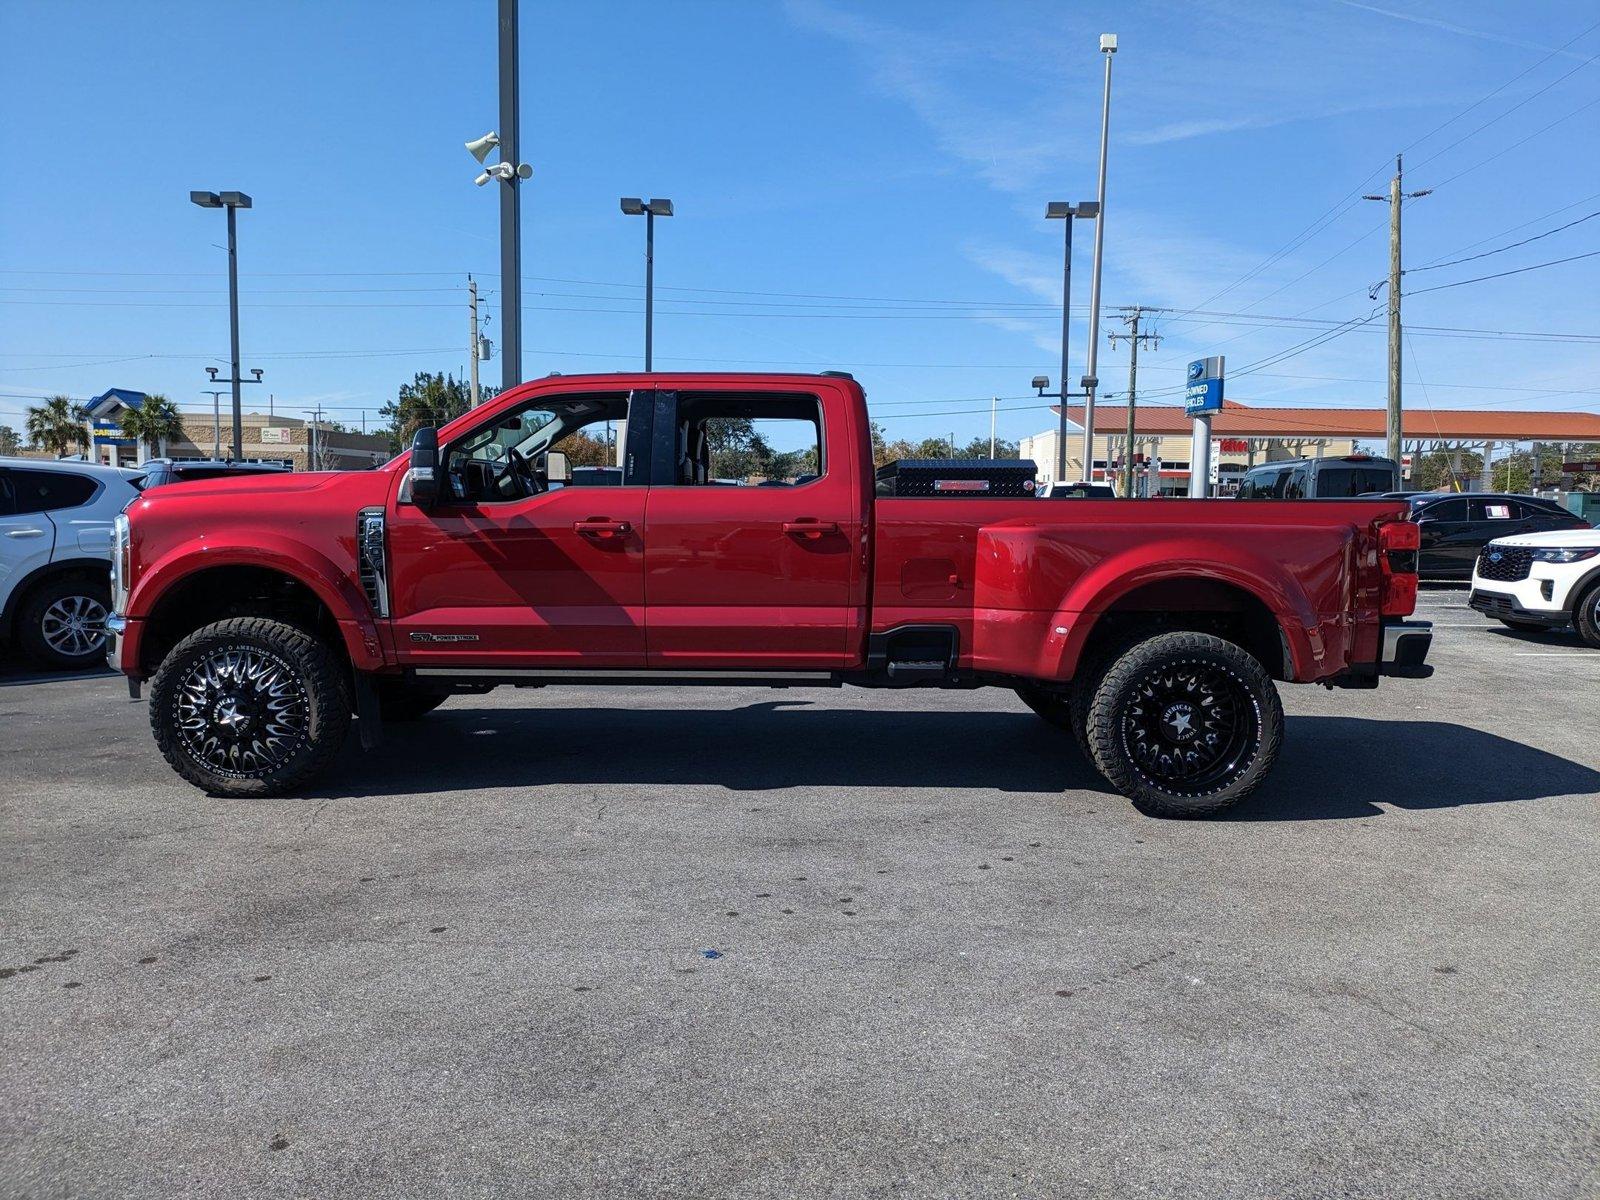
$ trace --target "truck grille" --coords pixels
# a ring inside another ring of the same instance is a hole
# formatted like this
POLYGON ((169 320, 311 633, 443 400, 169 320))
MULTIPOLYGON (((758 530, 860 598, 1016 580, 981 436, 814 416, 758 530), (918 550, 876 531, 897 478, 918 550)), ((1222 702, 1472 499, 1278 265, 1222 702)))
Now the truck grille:
POLYGON ((1477 573, 1481 579, 1510 582, 1528 579, 1532 558, 1532 550, 1524 548, 1497 546, 1492 544, 1482 548, 1477 563, 1477 573))

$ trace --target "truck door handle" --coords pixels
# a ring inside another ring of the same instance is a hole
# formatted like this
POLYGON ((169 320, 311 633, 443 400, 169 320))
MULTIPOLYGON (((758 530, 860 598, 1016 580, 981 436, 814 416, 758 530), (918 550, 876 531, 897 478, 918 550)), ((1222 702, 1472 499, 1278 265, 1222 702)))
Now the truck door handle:
POLYGON ((782 523, 782 529, 785 534, 797 536, 810 540, 817 540, 824 534, 839 534, 839 526, 833 522, 822 522, 806 519, 782 523))
POLYGON ((11 530, 6 533, 8 537, 17 539, 37 537, 43 536, 44 530, 37 528, 24 528, 22 529, 11 530))
POLYGON ((632 532, 632 525, 626 521, 617 521, 601 518, 594 518, 575 522, 572 529, 578 534, 600 540, 612 540, 632 532))

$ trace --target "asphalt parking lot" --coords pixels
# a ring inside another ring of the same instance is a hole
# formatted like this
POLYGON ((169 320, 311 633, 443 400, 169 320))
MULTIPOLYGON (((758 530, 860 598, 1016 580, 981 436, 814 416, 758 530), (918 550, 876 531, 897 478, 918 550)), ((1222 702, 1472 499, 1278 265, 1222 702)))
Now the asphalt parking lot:
POLYGON ((1515 636, 1465 610, 1461 591, 1428 590, 1421 612, 1438 622, 1434 678, 1360 693, 1286 687, 1287 747, 1269 784, 1228 819, 1196 824, 1143 818, 1091 774, 1069 743, 1007 693, 554 689, 457 699, 368 756, 352 745, 326 785, 304 800, 207 800, 169 772, 119 677, 43 678, 0 667, 0 1183, 6 1196, 926 1196, 1575 1197, 1600 1187, 1596 882, 1600 872, 1600 656, 1566 635, 1515 636))

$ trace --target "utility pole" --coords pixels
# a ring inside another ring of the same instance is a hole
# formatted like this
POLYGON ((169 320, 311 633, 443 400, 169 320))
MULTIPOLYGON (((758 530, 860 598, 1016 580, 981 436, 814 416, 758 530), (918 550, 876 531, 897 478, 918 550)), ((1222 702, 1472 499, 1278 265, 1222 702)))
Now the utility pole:
POLYGON ((1409 193, 1402 193, 1403 165, 1402 156, 1397 154, 1395 171, 1387 196, 1367 195, 1362 199, 1381 201, 1387 200, 1390 205, 1390 244, 1388 290, 1388 374, 1386 432, 1386 456, 1399 463, 1402 453, 1402 361, 1401 278, 1403 274, 1401 240, 1403 201, 1429 195, 1432 188, 1409 193))
POLYGON ((990 448, 990 457, 991 461, 995 459, 996 455, 996 415, 998 400, 998 396, 991 399, 991 425, 990 448))
POLYGON ((469 345, 470 375, 470 406, 474 408, 480 404, 479 361, 479 334, 478 295, 475 281, 469 274, 469 299, 471 326, 469 345))
POLYGON ((201 392, 211 396, 213 400, 214 429, 213 460, 221 461, 220 396, 227 393, 220 391, 213 390, 201 392))
POLYGON ((1130 359, 1126 425, 1126 448, 1122 472, 1124 498, 1133 496, 1133 451, 1136 432, 1135 427, 1137 388, 1137 368, 1138 352, 1142 341, 1153 349, 1159 345, 1160 335, 1153 332, 1141 332, 1139 327, 1142 314, 1151 311, 1139 306, 1122 309, 1124 322, 1129 326, 1129 332, 1121 335, 1114 331, 1109 334, 1109 340, 1113 347, 1120 336, 1130 343, 1130 359))
MULTIPOLYGON (((514 170, 503 182, 500 201, 501 281, 501 310, 503 330, 501 336, 501 386, 503 391, 522 382, 521 306, 520 177, 514 170)), ((516 167, 519 163, 518 0, 498 0, 499 47, 499 93, 500 111, 499 142, 501 161, 516 167)))
MULTIPOLYGON (((1107 154, 1111 92, 1112 60, 1117 50, 1117 34, 1101 34, 1100 48, 1105 60, 1104 87, 1098 174, 1095 235, 1091 280, 1089 344, 1083 385, 1085 392, 1084 419, 1084 480, 1093 481, 1094 411, 1098 382, 1096 372, 1105 217, 1107 154)), ((1063 379, 1063 392, 1067 388, 1063 379)))

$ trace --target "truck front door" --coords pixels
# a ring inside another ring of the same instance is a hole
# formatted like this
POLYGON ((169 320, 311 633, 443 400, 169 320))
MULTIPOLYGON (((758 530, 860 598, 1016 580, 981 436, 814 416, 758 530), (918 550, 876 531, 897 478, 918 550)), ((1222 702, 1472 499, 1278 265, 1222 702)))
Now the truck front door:
POLYGON ((655 467, 644 516, 648 659, 652 668, 713 669, 840 669, 853 664, 865 611, 865 582, 859 564, 864 515, 853 437, 847 414, 827 421, 818 395, 729 392, 659 392, 654 414, 655 467))
POLYGON ((440 496, 430 508, 396 503, 389 522, 393 632, 398 659, 408 666, 474 670, 640 668, 645 665, 643 566, 644 481, 605 471, 581 472, 574 477, 614 486, 563 486, 544 466, 552 449, 589 468, 611 459, 611 435, 623 436, 630 399, 624 392, 536 397, 495 415, 440 447, 440 496))

